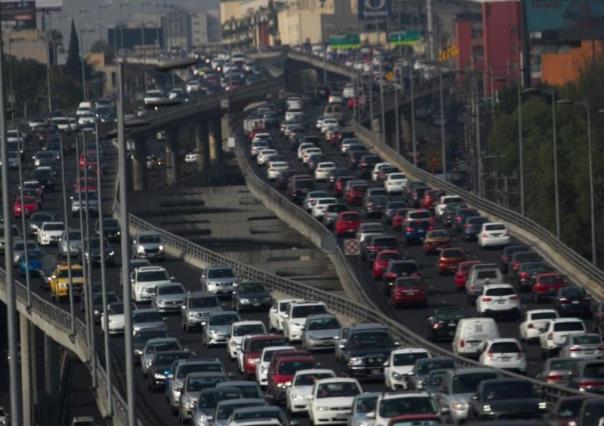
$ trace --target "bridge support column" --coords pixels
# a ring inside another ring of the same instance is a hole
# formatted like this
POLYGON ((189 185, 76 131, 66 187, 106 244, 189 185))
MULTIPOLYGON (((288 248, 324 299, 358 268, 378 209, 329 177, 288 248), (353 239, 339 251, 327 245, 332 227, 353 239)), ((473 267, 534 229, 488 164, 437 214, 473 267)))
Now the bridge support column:
MULTIPOLYGON (((33 389, 36 385, 35 380, 36 376, 35 365, 35 359, 32 363, 32 355, 35 350, 35 337, 33 327, 25 315, 20 314, 20 345, 22 392, 23 415, 22 415, 23 425, 33 425, 35 422, 33 394, 33 389)), ((57 368, 56 364, 53 368, 57 368)))
POLYGON ((404 151, 408 152, 412 152, 412 139, 410 122, 404 114, 401 114, 401 133, 403 138, 404 144, 404 151))
POLYGON ((135 149, 133 153, 132 164, 132 171, 133 191, 139 191, 146 190, 148 186, 148 178, 146 160, 147 153, 146 146, 146 141, 143 137, 135 141, 135 149))
POLYGON ((210 162, 213 164, 222 164, 222 143, 221 120, 214 119, 209 121, 209 146, 210 162))
POLYGON ((221 125, 222 147, 223 151, 228 151, 228 140, 231 135, 230 129, 230 125, 231 115, 225 112, 224 111, 221 120, 221 125))
POLYGON ((194 129, 197 158, 197 170, 202 171, 206 168, 209 163, 209 161, 208 122, 202 121, 196 125, 194 129))
POLYGON ((167 184, 170 185, 176 183, 180 176, 179 140, 178 139, 179 136, 178 129, 166 129, 166 141, 165 145, 167 165, 166 176, 167 184))

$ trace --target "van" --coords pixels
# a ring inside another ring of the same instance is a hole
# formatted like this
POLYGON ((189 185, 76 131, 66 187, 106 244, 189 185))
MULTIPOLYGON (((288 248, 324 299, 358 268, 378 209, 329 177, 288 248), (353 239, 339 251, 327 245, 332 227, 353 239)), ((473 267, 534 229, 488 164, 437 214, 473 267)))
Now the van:
POLYGON ((333 103, 326 105, 324 109, 323 116, 326 118, 331 118, 335 119, 339 121, 343 119, 344 115, 344 109, 342 105, 343 104, 336 103, 333 103))
POLYGON ((476 317, 474 318, 467 318, 461 319, 458 323, 452 344, 453 352, 458 355, 473 357, 478 357, 481 353, 486 342, 489 340, 500 338, 500 334, 496 323, 493 318, 488 318, 476 317))
POLYGON ((466 281, 466 291, 468 302, 473 303, 478 295, 481 295, 484 286, 490 284, 500 284, 504 283, 502 274, 498 266, 492 262, 487 264, 477 264, 472 266, 468 274, 468 277, 466 281))

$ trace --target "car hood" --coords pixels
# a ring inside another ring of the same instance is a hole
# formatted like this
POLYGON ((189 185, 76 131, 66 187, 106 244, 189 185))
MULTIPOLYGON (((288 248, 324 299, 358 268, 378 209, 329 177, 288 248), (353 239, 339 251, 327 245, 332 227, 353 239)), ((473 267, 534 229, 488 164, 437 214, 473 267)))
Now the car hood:
POLYGON ((183 294, 175 294, 171 295, 162 295, 157 297, 157 301, 159 302, 178 301, 183 301, 184 303, 185 295, 183 294))
POLYGON ((161 328, 165 328, 165 323, 162 321, 154 321, 156 322, 151 322, 137 323, 133 324, 133 328, 138 330, 151 328, 156 329, 161 328))
POLYGON ((302 396, 310 396, 312 392, 313 386, 296 386, 291 388, 291 392, 302 396))
POLYGON ((391 367, 391 371, 403 375, 407 375, 414 371, 414 366, 412 365, 405 365, 403 366, 395 366, 391 367))
POLYGON ((199 314, 204 313, 208 313, 221 312, 223 309, 219 306, 215 306, 217 307, 201 308, 196 308, 188 309, 189 314, 190 313, 195 313, 199 314))
POLYGON ((225 278, 207 278, 207 282, 209 283, 228 284, 233 283, 236 281, 235 277, 229 277, 225 278))
POLYGON ((329 408, 327 409, 344 406, 352 407, 353 397, 335 397, 331 398, 321 398, 315 401, 315 406, 325 406, 329 408))
POLYGON ((364 348, 356 348, 354 349, 350 349, 349 351, 352 357, 364 356, 375 357, 379 357, 384 358, 385 362, 387 360, 390 353, 390 349, 364 348))
POLYGON ((325 330, 316 330, 306 331, 307 336, 314 339, 323 339, 334 338, 338 336, 340 330, 338 329, 329 329, 325 330))
POLYGON ((271 296, 268 292, 252 292, 250 293, 240 293, 238 294, 239 298, 245 298, 260 299, 271 296))
POLYGON ((143 247, 145 249, 158 249, 160 245, 163 245, 160 243, 139 243, 139 247, 143 247))

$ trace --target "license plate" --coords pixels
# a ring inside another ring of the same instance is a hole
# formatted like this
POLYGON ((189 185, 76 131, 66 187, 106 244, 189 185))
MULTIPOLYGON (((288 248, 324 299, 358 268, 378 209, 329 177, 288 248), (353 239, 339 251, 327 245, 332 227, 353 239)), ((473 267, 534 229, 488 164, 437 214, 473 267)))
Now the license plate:
POLYGON ((258 307, 260 306, 260 303, 259 302, 255 302, 253 305, 253 306, 258 307))
POLYGON ((500 300, 496 302, 499 304, 503 304, 506 302, 502 300, 500 300))
POLYGON ((381 374, 381 370, 379 369, 372 369, 370 372, 371 375, 379 375, 381 374))
POLYGON ((511 357, 507 356, 504 356, 500 358, 502 361, 507 362, 511 360, 511 357))
POLYGON ((334 415, 334 419, 339 420, 347 420, 348 418, 348 416, 344 414, 339 414, 335 416, 334 415))
POLYGON ((590 355, 594 353, 594 351, 592 350, 585 350, 585 352, 584 350, 585 354, 590 355))
POLYGON ((447 324, 449 325, 447 326, 451 327, 455 327, 456 325, 456 323, 452 322, 447 324))
POLYGON ((579 301, 572 301, 572 304, 579 304, 579 301))

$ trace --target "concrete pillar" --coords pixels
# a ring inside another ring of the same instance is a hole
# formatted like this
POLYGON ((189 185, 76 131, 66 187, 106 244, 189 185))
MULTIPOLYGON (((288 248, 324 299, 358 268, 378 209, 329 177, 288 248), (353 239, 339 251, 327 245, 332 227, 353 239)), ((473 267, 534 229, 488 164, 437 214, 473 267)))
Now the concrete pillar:
POLYGON ((403 138, 404 144, 404 150, 407 152, 412 152, 412 138, 410 120, 407 120, 407 117, 402 113, 400 117, 401 121, 401 133, 403 138))
POLYGON ((32 351, 35 351, 35 340, 31 338, 30 324, 28 318, 24 315, 20 313, 20 349, 22 392, 23 415, 22 413, 23 426, 33 425, 35 420, 33 398, 33 388, 36 384, 31 381, 35 377, 34 365, 31 358, 32 351))
POLYGON ((228 140, 231 135, 230 123, 231 119, 231 115, 226 112, 223 111, 223 114, 221 120, 221 128, 222 144, 223 152, 228 150, 228 140))
POLYGON ((57 393, 59 386, 59 377, 61 366, 59 355, 59 348, 56 342, 46 334, 44 336, 44 382, 45 384, 43 402, 44 410, 42 415, 46 418, 50 418, 53 408, 57 402, 57 393))
POLYGON ((166 136, 165 147, 167 164, 166 175, 167 184, 170 185, 176 183, 180 176, 180 160, 179 151, 178 128, 166 130, 166 136))
POLYGON ((209 120, 209 146, 210 162, 213 164, 222 164, 222 139, 221 124, 221 120, 217 119, 209 120))
POLYGON ((200 121, 194 128, 195 142, 196 147, 195 150, 197 154, 197 170, 202 171, 206 168, 209 163, 208 122, 204 121, 200 121))
POLYGON ((132 171, 133 191, 139 191, 146 190, 148 186, 148 177, 146 161, 147 154, 145 137, 135 140, 135 149, 133 153, 132 166, 132 171))

